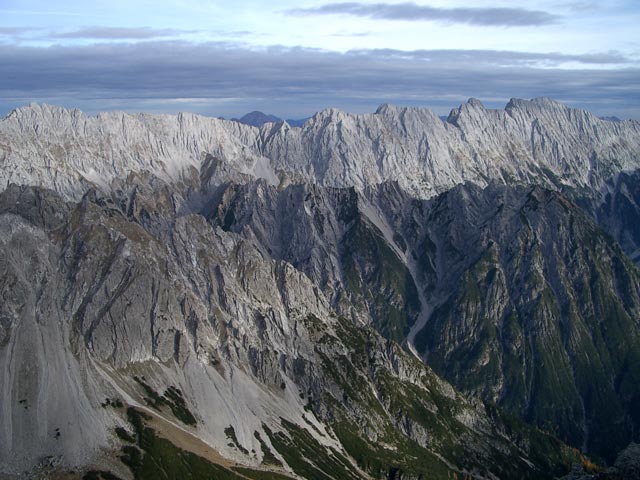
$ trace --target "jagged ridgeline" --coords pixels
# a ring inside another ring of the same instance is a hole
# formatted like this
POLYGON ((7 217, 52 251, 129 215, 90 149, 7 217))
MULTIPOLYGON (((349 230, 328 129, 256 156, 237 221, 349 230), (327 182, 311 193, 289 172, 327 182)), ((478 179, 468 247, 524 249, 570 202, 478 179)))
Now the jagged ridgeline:
POLYGON ((637 265, 639 203, 640 127, 636 121, 608 122, 544 98, 532 101, 512 100, 504 110, 487 110, 475 99, 454 110, 445 122, 428 110, 383 106, 373 115, 353 115, 333 110, 318 113, 298 129, 281 122, 255 127, 192 115, 162 116, 109 113, 90 118, 78 111, 37 105, 16 110, 0 123, 0 242, 0 420, 0 475, 18 478, 29 474, 95 478, 359 479, 364 478, 553 478, 566 474, 574 464, 610 463, 640 433, 640 274, 637 265))

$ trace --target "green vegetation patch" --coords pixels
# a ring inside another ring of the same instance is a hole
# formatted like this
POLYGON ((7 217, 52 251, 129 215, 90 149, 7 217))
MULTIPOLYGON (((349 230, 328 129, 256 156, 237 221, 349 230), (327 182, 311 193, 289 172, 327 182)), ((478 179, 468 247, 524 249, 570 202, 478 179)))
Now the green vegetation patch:
POLYGON ((135 442, 135 438, 127 432, 127 430, 122 427, 116 427, 115 430, 116 435, 122 440, 129 443, 133 443, 135 442))
POLYGON ((376 478, 400 478, 396 475, 422 476, 431 480, 449 479, 454 472, 441 460, 432 453, 423 448, 414 441, 402 435, 396 430, 392 428, 388 429, 386 437, 375 442, 371 442, 359 435, 359 427, 343 417, 333 425, 333 429, 347 452, 357 463, 360 468, 376 478))
POLYGON ((259 434, 259 432, 255 431, 254 436, 258 441, 261 447, 262 452, 263 456, 262 464, 267 465, 271 465, 275 466, 282 467, 282 463, 273 453, 269 447, 259 434))
POLYGON ((112 407, 115 408, 122 408, 125 406, 124 405, 121 399, 117 398, 118 399, 114 399, 106 398, 104 402, 101 403, 102 408, 112 407))
POLYGON ((287 433, 271 431, 265 424, 262 429, 267 433, 272 444, 295 473, 306 479, 322 480, 327 479, 348 479, 357 480, 362 477, 351 462, 343 455, 334 449, 323 446, 307 431, 285 419, 281 419, 282 425, 287 433))
POLYGON ((236 435, 234 427, 230 425, 229 427, 225 428, 224 432, 226 436, 232 442, 227 445, 234 447, 246 455, 248 455, 248 450, 243 447, 239 442, 236 435))
MULTIPOLYGON (((126 445, 121 448, 121 461, 128 466, 136 480, 207 480, 211 479, 220 480, 245 480, 249 478, 259 480, 281 480, 289 477, 271 472, 265 472, 242 468, 237 468, 235 471, 213 463, 195 454, 175 446, 172 442, 156 435, 155 431, 144 424, 151 417, 131 406, 127 411, 127 417, 135 432, 135 445, 126 445)), ((113 480, 106 477, 101 477, 107 480, 113 480)))
POLYGON ((84 474, 82 478, 84 480, 121 480, 119 477, 109 472, 105 471, 92 470, 84 474))
POLYGON ((158 411, 162 411, 163 406, 169 407, 174 417, 186 425, 194 426, 197 424, 197 420, 187 407, 181 391, 177 388, 173 386, 169 386, 162 397, 140 377, 135 376, 134 379, 144 390, 146 394, 144 399, 147 404, 158 411))
POLYGON ((540 476, 544 479, 543 472, 547 472, 547 478, 565 475, 574 463, 582 463, 587 460, 579 451, 568 446, 552 435, 530 426, 517 417, 502 410, 494 404, 487 403, 485 406, 487 415, 499 426, 501 432, 509 436, 517 447, 527 454, 528 458, 541 468, 540 476))
POLYGON ((409 271, 374 226, 370 225, 359 217, 347 232, 343 240, 341 259, 345 276, 345 286, 354 305, 358 308, 364 308, 368 310, 378 331, 384 336, 400 343, 406 337, 420 310, 420 303, 417 288, 409 271))
MULTIPOLYGON (((330 425, 346 451, 355 461, 359 468, 375 478, 397 478, 401 475, 413 478, 450 479, 455 475, 494 476, 501 478, 545 479, 557 473, 561 475, 566 473, 575 457, 560 441, 546 434, 537 432, 525 425, 510 424, 508 434, 517 431, 518 446, 512 444, 503 436, 504 424, 494 415, 495 425, 488 425, 489 431, 480 433, 464 425, 457 417, 471 408, 462 397, 451 397, 442 392, 435 378, 424 365, 417 363, 419 382, 401 381, 392 371, 371 358, 371 352, 377 349, 375 336, 365 328, 358 328, 345 321, 336 324, 336 335, 345 343, 342 348, 316 348, 326 378, 334 382, 338 389, 327 389, 323 398, 330 411, 330 425), (410 432, 424 431, 426 444, 413 439, 410 432), (532 459, 539 470, 530 466, 524 458, 532 459)), ((400 347, 396 346, 396 355, 405 355, 400 347)), ((406 363, 418 361, 407 356, 406 363)))

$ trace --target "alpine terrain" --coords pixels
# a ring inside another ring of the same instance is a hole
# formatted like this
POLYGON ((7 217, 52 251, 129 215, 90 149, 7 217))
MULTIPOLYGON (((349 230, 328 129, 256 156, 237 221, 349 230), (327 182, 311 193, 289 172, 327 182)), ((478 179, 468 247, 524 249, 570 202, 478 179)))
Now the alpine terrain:
POLYGON ((542 97, 529 101, 513 99, 501 110, 490 110, 473 98, 442 119, 427 109, 383 105, 373 114, 357 115, 331 109, 319 112, 299 127, 253 114, 245 123, 186 114, 166 115, 103 113, 91 118, 80 111, 35 104, 12 111, 0 124, 0 478, 171 479, 516 479, 578 478, 598 471, 601 478, 634 478, 640 432, 640 121, 610 121, 542 97))

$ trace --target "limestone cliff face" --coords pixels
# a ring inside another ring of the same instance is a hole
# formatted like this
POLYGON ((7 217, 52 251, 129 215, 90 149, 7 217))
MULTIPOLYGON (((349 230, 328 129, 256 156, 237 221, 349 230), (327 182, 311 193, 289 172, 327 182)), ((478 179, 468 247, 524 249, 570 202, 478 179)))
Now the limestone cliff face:
MULTIPOLYGON (((106 446, 119 419, 99 406, 108 398, 120 398, 133 404, 144 403, 132 380, 135 372, 143 372, 161 392, 170 385, 180 386, 200 421, 199 436, 225 451, 224 427, 236 424, 240 440, 251 446, 256 441, 252 433, 265 421, 282 417, 299 422, 303 406, 294 388, 282 394, 281 387, 294 360, 302 362, 311 347, 299 344, 305 333, 293 334, 297 321, 309 316, 329 319, 329 307, 313 285, 287 264, 266 259, 243 239, 210 228, 200 216, 180 216, 162 235, 151 233, 104 198, 89 194, 78 204, 68 205, 52 192, 11 186, 2 196, 3 305, 2 374, 3 400, 2 464, 19 467, 47 454, 64 454, 68 461, 88 464, 98 448, 106 446)), ((148 208, 147 221, 154 223, 167 220, 148 208)), ((147 198, 147 209, 156 199, 147 198)))
POLYGON ((100 465, 122 472, 123 465, 100 453, 121 448, 113 428, 127 424, 122 411, 107 407, 115 400, 141 408, 159 407, 157 413, 185 429, 232 460, 257 468, 273 457, 287 473, 302 478, 380 478, 400 472, 408 479, 429 472, 435 479, 466 471, 480 478, 547 478, 561 474, 578 455, 556 440, 508 418, 479 397, 555 433, 572 444, 609 459, 637 434, 640 351, 640 274, 630 259, 639 245, 633 215, 637 214, 640 125, 636 122, 607 122, 546 99, 510 102, 504 110, 488 110, 474 99, 454 110, 445 123, 428 110, 382 106, 375 114, 353 115, 335 110, 321 111, 298 129, 281 122, 259 128, 187 114, 174 116, 103 114, 94 117, 55 107, 34 105, 17 110, 0 122, 0 248, 0 425, 0 473, 22 472, 52 454, 66 465, 100 465))
POLYGON ((608 178, 620 172, 640 168, 640 124, 634 121, 608 122, 581 110, 574 110, 549 99, 513 100, 502 110, 489 110, 475 99, 453 110, 445 123, 430 110, 382 105, 375 114, 355 115, 331 109, 317 113, 300 128, 292 128, 285 122, 266 124, 260 129, 238 123, 188 114, 160 115, 108 113, 89 118, 79 111, 44 105, 34 105, 16 110, 0 122, 0 157, 3 167, 0 177, 0 184, 14 183, 46 186, 77 200, 90 184, 107 189, 112 181, 136 172, 150 171, 162 179, 181 180, 192 166, 203 174, 203 182, 209 184, 251 177, 266 178, 270 183, 305 182, 327 186, 364 188, 387 181, 396 181, 415 197, 428 198, 466 180, 485 185, 492 180, 505 183, 524 182, 559 187, 600 188, 608 178))

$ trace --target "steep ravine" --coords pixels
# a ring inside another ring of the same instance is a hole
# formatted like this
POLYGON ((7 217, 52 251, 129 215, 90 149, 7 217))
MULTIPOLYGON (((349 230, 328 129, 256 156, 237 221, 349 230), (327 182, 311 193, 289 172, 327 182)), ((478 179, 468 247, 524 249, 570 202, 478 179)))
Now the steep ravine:
POLYGON ((295 185, 282 190, 264 185, 244 187, 230 186, 210 221, 217 225, 226 217, 225 227, 256 240, 269 252, 278 248, 268 242, 275 237, 261 233, 263 227, 290 232, 287 249, 279 255, 329 291, 346 290, 353 304, 335 296, 334 308, 346 313, 367 310, 374 326, 386 336, 408 344, 427 363, 462 390, 498 404, 527 420, 555 432, 571 444, 610 460, 633 439, 638 431, 636 412, 640 381, 634 368, 640 359, 640 273, 622 251, 585 213, 560 194, 537 187, 461 186, 429 201, 413 199, 394 184, 385 184, 363 196, 295 185), (365 221, 369 235, 359 235, 355 243, 349 232, 365 221), (360 259, 355 274, 345 280, 338 272, 349 271, 353 256, 360 259), (327 256, 347 262, 328 271, 322 267, 327 256), (380 241, 384 240, 395 260, 382 259, 380 241), (382 311, 375 300, 386 294, 382 311), (319 228, 318 218, 333 228, 319 228), (323 207, 333 202, 331 210, 323 207))

